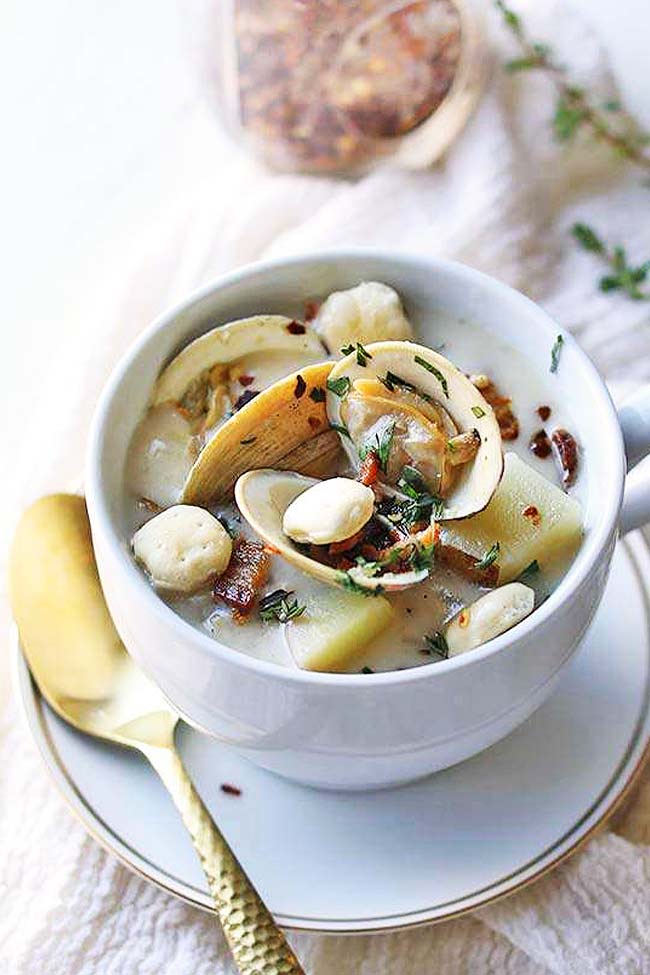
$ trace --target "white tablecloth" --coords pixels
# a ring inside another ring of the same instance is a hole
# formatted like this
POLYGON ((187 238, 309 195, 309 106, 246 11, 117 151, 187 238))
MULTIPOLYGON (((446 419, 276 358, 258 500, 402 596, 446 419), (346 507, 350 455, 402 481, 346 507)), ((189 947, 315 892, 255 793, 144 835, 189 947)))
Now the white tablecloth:
MULTIPOLYGON (((484 101, 466 131, 444 162, 428 172, 404 173, 388 167, 354 183, 269 174, 217 136, 209 113, 196 116, 179 133, 189 152, 205 155, 204 178, 189 184, 182 181, 154 224, 106 242, 101 279, 80 283, 89 330, 78 339, 77 356, 48 363, 49 394, 37 416, 28 415, 13 507, 3 513, 8 527, 18 506, 46 490, 69 486, 78 480, 89 415, 103 380, 132 337, 163 307, 222 270, 252 259, 347 244, 377 244, 459 259, 492 273, 536 298, 565 326, 572 329, 618 391, 650 378, 650 314, 646 304, 601 294, 595 286, 598 270, 592 256, 577 251, 566 232, 577 218, 590 222, 642 259, 650 254, 649 192, 639 176, 612 162, 609 153, 582 141, 572 148, 558 148, 548 134, 553 101, 546 81, 538 77, 507 78, 497 71, 484 101), (210 176, 210 159, 220 178, 210 176)), ((212 920, 137 879, 95 845, 68 813, 49 782, 12 702, 4 695, 0 728, 0 890, 0 973, 15 975, 126 975, 164 972, 168 975, 204 975, 231 971, 224 943, 212 920)), ((530 888, 471 917, 404 934, 346 939, 302 935, 291 938, 311 975, 419 975, 436 972, 589 975, 650 973, 650 788, 648 779, 626 814, 563 867, 530 888)), ((602 50, 581 21, 571 16, 563 3, 521 3, 535 32, 553 39, 580 76, 610 97, 613 93, 602 50)))

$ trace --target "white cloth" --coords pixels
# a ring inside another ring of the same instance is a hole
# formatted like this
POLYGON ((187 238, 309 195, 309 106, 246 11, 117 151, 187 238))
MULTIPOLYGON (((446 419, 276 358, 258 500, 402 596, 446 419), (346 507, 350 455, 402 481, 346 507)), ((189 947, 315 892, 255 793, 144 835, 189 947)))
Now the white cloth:
MULTIPOLYGON (((49 371, 53 378, 30 432, 39 439, 39 451, 29 450, 29 429, 16 467, 20 473, 14 508, 40 493, 78 482, 88 418, 101 384, 130 339, 161 309, 222 270, 253 259, 339 245, 376 244, 459 259, 498 276, 536 298, 565 326, 573 329, 607 379, 631 383, 650 378, 649 306, 597 291, 598 263, 572 245, 566 230, 575 219, 585 219, 614 240, 625 240, 639 260, 650 254, 650 225, 640 217, 648 206, 648 191, 639 176, 612 162, 609 153, 582 140, 572 149, 555 146, 548 132, 553 100, 546 80, 538 77, 507 78, 497 69, 479 110, 445 160, 428 172, 404 173, 387 166, 356 183, 269 174, 217 136, 208 111, 197 105, 181 134, 188 157, 202 154, 204 178, 183 186, 153 227, 125 229, 124 240, 107 243, 102 274, 85 289, 84 313, 93 327, 77 334, 73 368, 68 347, 49 371)), ((224 943, 212 919, 142 882, 95 845, 68 813, 52 787, 10 700, 4 702, 0 729, 0 890, 0 975, 147 975, 206 975, 232 971, 224 943)), ((299 935, 291 938, 308 972, 317 975, 403 975, 486 973, 521 975, 650 975, 650 781, 648 777, 627 814, 563 867, 521 893, 468 917, 416 932, 352 939, 299 935)), ((612 88, 599 44, 564 4, 520 3, 535 35, 552 39, 579 76, 611 98, 612 88)), ((497 29, 498 47, 508 46, 497 29)))

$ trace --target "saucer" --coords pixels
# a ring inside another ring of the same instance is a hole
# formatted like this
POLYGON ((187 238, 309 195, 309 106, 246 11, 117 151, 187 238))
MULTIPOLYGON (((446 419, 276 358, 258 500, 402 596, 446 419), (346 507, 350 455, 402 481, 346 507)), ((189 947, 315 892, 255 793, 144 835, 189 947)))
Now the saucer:
MULTIPOLYGON (((354 933, 398 929, 441 920, 476 909, 537 879, 571 854, 602 825, 634 783, 650 750, 650 551, 644 537, 637 532, 618 545, 604 599, 582 647, 571 662, 557 691, 532 717, 506 739, 464 763, 402 788, 367 793, 322 792, 287 782, 246 762, 227 748, 183 725, 178 728, 178 749, 199 792, 280 925, 297 930, 354 933)), ((157 776, 138 754, 87 737, 68 727, 50 711, 33 684, 20 650, 16 645, 16 684, 28 725, 54 781, 89 833, 136 873, 190 903, 211 910, 207 886, 182 823, 157 776)))

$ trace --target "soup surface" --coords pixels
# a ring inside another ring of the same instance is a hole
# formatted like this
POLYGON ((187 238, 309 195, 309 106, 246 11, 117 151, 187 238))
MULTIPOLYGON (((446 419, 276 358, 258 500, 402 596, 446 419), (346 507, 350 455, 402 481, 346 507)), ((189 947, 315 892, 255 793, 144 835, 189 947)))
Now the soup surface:
MULTIPOLYGON (((223 404, 215 406, 215 387, 210 387, 211 401, 198 416, 193 399, 156 401, 156 393, 132 440, 125 483, 125 525, 129 539, 162 510, 177 503, 191 465, 234 416, 242 423, 253 396, 287 374, 329 357, 317 342, 329 340, 333 360, 342 358, 332 344, 346 335, 343 351, 359 364, 358 347, 372 360, 373 326, 379 326, 378 340, 412 340, 428 347, 470 378, 486 407, 472 407, 476 416, 496 413, 506 456, 505 472, 485 510, 451 522, 432 513, 424 526, 427 545, 416 543, 414 549, 427 569, 424 580, 395 590, 380 583, 386 568, 368 568, 368 560, 356 554, 362 572, 377 573, 379 595, 343 578, 344 587, 333 586, 292 563, 264 538, 268 566, 251 608, 242 613, 216 594, 214 571, 192 592, 156 584, 155 569, 135 543, 136 556, 160 594, 178 614, 220 642, 240 652, 289 667, 368 673, 434 664, 452 653, 469 650, 519 621, 509 601, 495 610, 488 602, 463 634, 463 617, 485 595, 503 590, 504 601, 514 582, 533 591, 525 615, 545 599, 570 565, 581 540, 580 500, 586 489, 571 418, 556 397, 551 355, 561 369, 561 345, 549 351, 549 363, 534 365, 473 323, 438 313, 431 320, 408 322, 401 309, 399 321, 359 316, 351 324, 344 298, 331 311, 331 299, 322 306, 314 324, 289 321, 300 343, 299 349, 251 350, 219 379, 223 404), (269 602, 269 594, 284 593, 269 602), (183 424, 191 425, 191 438, 183 424)), ((228 530, 236 550, 242 539, 260 540, 231 496, 201 503, 228 530)), ((347 444, 332 462, 324 477, 363 478, 347 444)), ((326 546, 309 546, 288 540, 298 553, 319 559, 326 546)), ((386 500, 380 468, 378 480, 371 483, 377 505, 386 500)), ((329 549, 323 555, 323 564, 345 567, 353 562, 337 562, 329 549)), ((395 484, 387 487, 389 497, 405 498, 395 484)), ((444 383, 439 405, 446 410, 444 383)), ((254 442, 255 431, 238 442, 254 442)), ((398 574, 405 565, 396 561, 398 574)))

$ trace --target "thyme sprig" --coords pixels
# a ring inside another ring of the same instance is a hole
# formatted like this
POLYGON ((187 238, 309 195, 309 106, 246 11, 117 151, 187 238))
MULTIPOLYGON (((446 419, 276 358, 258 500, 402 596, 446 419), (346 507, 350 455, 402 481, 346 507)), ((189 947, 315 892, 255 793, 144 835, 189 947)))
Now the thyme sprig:
POLYGON ((620 290, 633 300, 650 300, 650 291, 639 288, 647 279, 650 272, 650 260, 636 266, 631 265, 628 260, 625 248, 619 245, 613 246, 607 245, 593 228, 583 223, 575 223, 571 229, 572 235, 582 249, 597 255, 610 269, 610 273, 601 277, 599 281, 600 290, 604 292, 620 290))
POLYGON ((281 623, 285 623, 302 615, 305 611, 306 606, 298 604, 297 599, 292 599, 293 591, 287 591, 283 589, 278 589, 264 596, 259 603, 259 614, 261 619, 266 622, 277 621, 281 623))
POLYGON ((449 647, 445 636, 442 631, 435 631, 430 634, 425 634, 424 639, 425 645, 421 652, 428 655, 435 654, 439 656, 443 659, 448 659, 449 655, 449 647))
POLYGON ((611 101, 598 105, 585 89, 572 83, 564 66, 558 62, 553 51, 548 45, 532 40, 525 29, 521 17, 501 0, 495 0, 495 5, 502 15, 504 25, 519 43, 520 55, 504 64, 505 70, 512 73, 530 70, 538 70, 544 72, 554 84, 557 94, 553 124, 553 128, 556 139, 561 142, 570 141, 579 130, 588 130, 596 140, 606 144, 618 155, 645 171, 650 173, 650 154, 645 148, 650 141, 650 134, 643 132, 618 101, 611 101))

